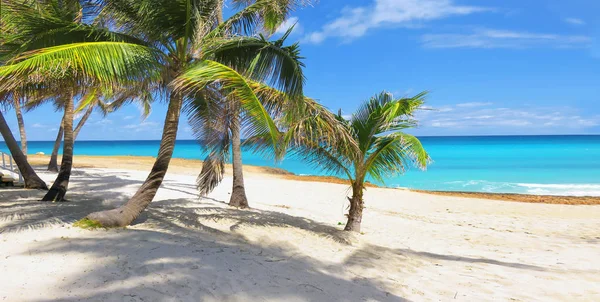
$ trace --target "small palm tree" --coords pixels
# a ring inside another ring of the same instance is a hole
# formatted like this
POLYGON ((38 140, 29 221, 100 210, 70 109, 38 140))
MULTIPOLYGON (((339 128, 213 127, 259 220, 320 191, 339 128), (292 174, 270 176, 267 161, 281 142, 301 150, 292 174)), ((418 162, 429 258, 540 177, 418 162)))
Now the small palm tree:
POLYGON ((352 189, 352 197, 348 198, 350 206, 347 223, 344 230, 360 232, 362 218, 364 206, 363 193, 365 189, 365 181, 368 176, 382 183, 386 177, 402 173, 411 166, 425 169, 430 160, 429 156, 417 138, 401 131, 416 125, 412 115, 424 102, 425 92, 410 98, 394 99, 390 93, 382 92, 365 103, 347 120, 342 117, 341 112, 337 116, 337 121, 352 135, 356 148, 348 148, 338 144, 329 145, 305 143, 292 151, 303 157, 310 163, 323 170, 347 177, 352 189))

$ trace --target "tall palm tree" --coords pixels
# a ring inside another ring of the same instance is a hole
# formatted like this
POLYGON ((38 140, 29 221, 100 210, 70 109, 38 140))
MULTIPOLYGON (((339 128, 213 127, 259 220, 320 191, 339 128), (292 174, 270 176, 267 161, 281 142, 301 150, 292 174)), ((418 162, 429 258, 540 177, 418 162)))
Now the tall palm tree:
POLYGON ((196 98, 189 106, 188 111, 190 125, 197 139, 209 152, 203 163, 202 170, 197 180, 197 186, 201 196, 208 194, 219 184, 222 179, 225 163, 231 152, 233 171, 233 185, 229 205, 241 208, 249 207, 244 187, 241 152, 241 133, 242 123, 238 101, 231 98, 224 98, 215 91, 212 99, 208 99, 209 95, 205 94, 205 98, 196 98))
MULTIPOLYGON (((34 189, 42 189, 47 190, 48 188, 46 184, 37 174, 28 162, 26 156, 19 147, 7 123, 1 110, 0 111, 0 132, 17 166, 23 177, 25 188, 34 189)), ((4 99, 8 93, 0 93, 0 100, 4 99)))
MULTIPOLYGON (((93 90, 86 94, 80 102, 78 108, 73 112, 76 114, 86 109, 75 127, 73 133, 74 140, 76 140, 79 133, 95 109, 99 108, 105 117, 111 109, 109 105, 102 101, 98 91, 97 90, 93 90)), ((47 170, 54 172, 58 172, 58 163, 57 159, 60 146, 63 139, 64 128, 63 127, 63 119, 61 122, 53 148, 47 170)), ((57 104, 62 110, 63 105, 57 104)), ((38 104, 33 104, 34 106, 38 104)))
MULTIPOLYGON (((26 154, 26 138, 24 138, 24 123, 23 126, 23 130, 21 133, 21 143, 25 142, 24 148, 25 154, 19 147, 1 111, 0 112, 0 132, 18 168, 23 176, 25 188, 38 189, 43 189, 47 190, 47 185, 37 174, 27 161, 26 154)), ((0 67, 6 63, 4 56, 11 48, 6 42, 12 32, 7 28, 5 20, 6 11, 0 8, 0 67)), ((13 106, 18 106, 18 97, 12 94, 15 90, 0 89, 0 102, 4 103, 8 102, 12 97, 13 100, 13 106)), ((17 114, 17 118, 19 119, 20 108, 15 107, 17 114)), ((19 126, 21 127, 21 122, 19 122, 19 126)), ((0 6, 4 3, 0 2, 0 6)))
MULTIPOLYGON (((147 207, 155 195, 165 175, 173 152, 182 104, 192 99, 204 89, 215 87, 225 95, 232 95, 248 113, 261 131, 271 134, 273 143, 277 142, 278 130, 256 97, 246 79, 251 79, 276 86, 291 96, 301 96, 304 79, 297 54, 279 44, 260 38, 246 35, 256 33, 259 28, 273 33, 296 4, 295 0, 259 0, 248 5, 246 1, 237 1, 241 7, 240 11, 219 25, 215 25, 215 4, 219 1, 181 0, 107 0, 101 2, 97 24, 106 25, 102 31, 92 30, 94 39, 111 38, 108 42, 79 42, 43 48, 22 55, 8 65, 0 68, 0 80, 9 79, 11 84, 33 72, 50 82, 63 77, 66 70, 80 82, 120 86, 146 81, 158 84, 156 93, 162 93, 168 104, 161 142, 155 164, 145 182, 129 201, 118 209, 90 214, 88 217, 107 227, 128 225, 147 207)), ((87 26, 81 25, 77 30, 89 30, 87 26)))
POLYGON ((19 129, 20 136, 21 150, 26 158, 28 153, 27 140, 25 126, 21 108, 22 98, 15 94, 14 96, 13 94, 13 104, 16 116, 19 129))
MULTIPOLYGON (((348 131, 338 123, 335 115, 312 99, 306 97, 300 106, 285 93, 259 83, 250 83, 253 89, 263 105, 283 132, 277 145, 272 145, 269 135, 254 131, 245 120, 244 115, 236 114, 236 103, 222 98, 216 93, 205 93, 202 98, 198 98, 189 104, 188 112, 189 122, 196 138, 209 151, 203 163, 202 170, 197 179, 197 187, 201 196, 207 195, 222 181, 224 174, 224 166, 231 153, 233 169, 233 186, 229 204, 239 207, 240 193, 245 195, 241 159, 241 144, 236 146, 236 140, 241 143, 241 139, 234 134, 239 130, 238 125, 244 125, 245 133, 248 137, 243 144, 246 148, 267 158, 271 158, 276 161, 283 158, 288 149, 309 144, 339 145, 339 149, 355 147, 354 140, 348 131), (240 155, 236 157, 236 149, 240 155)), ((246 200, 244 195, 242 200, 246 200)))
POLYGON ((363 104, 352 116, 349 120, 344 119, 340 112, 337 116, 338 123, 342 125, 350 132, 355 143, 358 148, 340 148, 339 144, 327 145, 306 143, 296 148, 293 152, 304 157, 308 162, 323 170, 347 177, 352 189, 352 197, 348 198, 350 205, 347 222, 344 230, 349 231, 360 232, 364 205, 363 195, 367 176, 381 182, 387 177, 402 173, 412 165, 424 169, 431 159, 417 138, 401 131, 415 126, 416 122, 412 117, 413 113, 420 108, 424 102, 425 92, 410 98, 394 99, 390 93, 382 92, 363 104))

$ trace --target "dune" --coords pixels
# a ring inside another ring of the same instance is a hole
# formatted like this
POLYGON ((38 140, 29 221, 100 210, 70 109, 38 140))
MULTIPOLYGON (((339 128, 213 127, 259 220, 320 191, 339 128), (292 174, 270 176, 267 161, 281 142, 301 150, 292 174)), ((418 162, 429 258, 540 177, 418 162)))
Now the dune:
MULTIPOLYGON (((171 169, 151 206, 133 226, 121 229, 87 231, 70 225, 90 212, 119 205, 134 193, 146 176, 147 171, 118 164, 121 169, 78 167, 74 169, 67 202, 58 204, 37 202, 44 193, 17 189, 0 189, 0 300, 5 301, 409 301, 600 301, 600 206, 526 203, 436 195, 393 189, 368 187, 362 235, 341 232, 345 219, 347 186, 333 183, 304 181, 249 171, 246 177, 246 188, 252 209, 240 210, 226 206, 231 186, 230 177, 206 198, 198 199, 195 187, 195 175, 192 167, 171 169)), ((45 180, 52 181, 54 174, 40 173, 45 180)))

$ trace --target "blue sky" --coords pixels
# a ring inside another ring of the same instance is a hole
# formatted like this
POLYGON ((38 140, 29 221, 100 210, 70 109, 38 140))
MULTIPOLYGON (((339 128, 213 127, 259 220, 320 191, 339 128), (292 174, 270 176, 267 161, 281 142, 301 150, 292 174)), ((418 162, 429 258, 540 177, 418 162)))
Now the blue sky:
MULTIPOLYGON (((307 79, 305 94, 319 100, 331 110, 341 109, 346 114, 352 113, 363 100, 380 91, 387 90, 398 96, 409 96, 425 90, 429 91, 427 110, 417 114, 421 125, 412 132, 419 135, 568 134, 600 134, 600 17, 600 1, 584 0, 364 0, 329 1, 323 0, 310 6, 297 10, 281 29, 295 23, 295 29, 288 41, 300 41, 307 79)), ((104 119, 96 112, 80 134, 80 140, 125 139, 159 139, 166 107, 164 103, 156 103, 150 117, 142 122, 139 109, 134 106, 126 107, 104 119)), ((29 140, 53 140, 61 115, 48 106, 25 114, 29 140)), ((193 138, 186 121, 182 120, 179 139, 193 138)), ((5 116, 17 134, 15 115, 11 110, 5 116)))

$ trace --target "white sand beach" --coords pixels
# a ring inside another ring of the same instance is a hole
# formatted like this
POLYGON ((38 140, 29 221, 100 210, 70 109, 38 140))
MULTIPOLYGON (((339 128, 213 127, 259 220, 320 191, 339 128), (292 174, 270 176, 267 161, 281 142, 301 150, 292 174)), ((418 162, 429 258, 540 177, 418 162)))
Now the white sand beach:
MULTIPOLYGON (((400 190, 372 188, 367 189, 363 234, 352 236, 340 231, 345 220, 347 185, 299 181, 252 173, 246 174, 246 190, 253 210, 236 210, 225 205, 231 186, 230 176, 207 198, 197 199, 194 174, 188 173, 169 173, 155 200, 134 226, 123 229, 89 231, 72 227, 71 223, 92 211, 119 205, 132 195, 146 176, 146 171, 87 168, 76 168, 73 172, 67 203, 54 204, 38 202, 44 192, 0 189, 0 301, 404 301, 600 301, 600 206, 579 206, 523 203, 431 195, 400 190)), ((41 173, 47 181, 53 180, 54 174, 41 173)))

